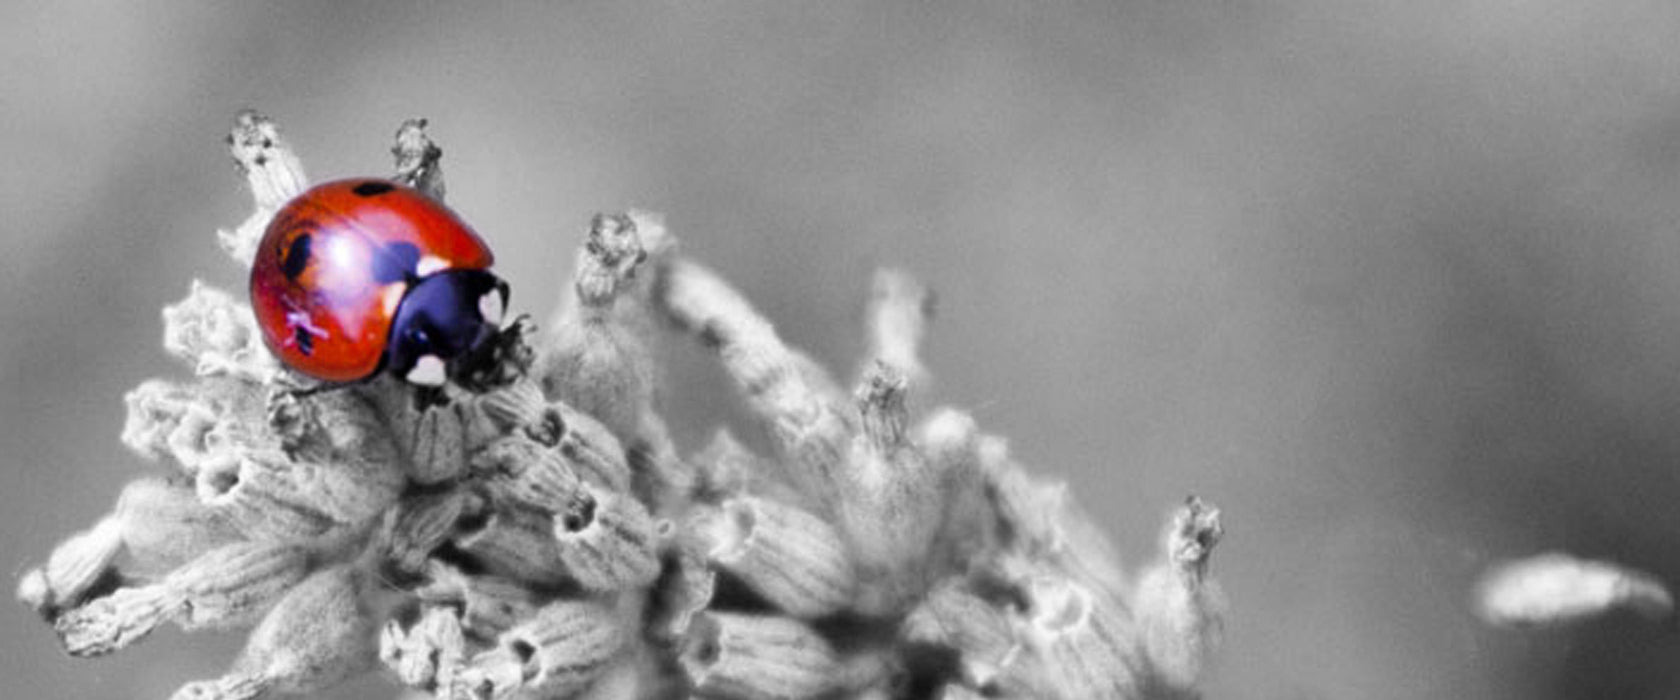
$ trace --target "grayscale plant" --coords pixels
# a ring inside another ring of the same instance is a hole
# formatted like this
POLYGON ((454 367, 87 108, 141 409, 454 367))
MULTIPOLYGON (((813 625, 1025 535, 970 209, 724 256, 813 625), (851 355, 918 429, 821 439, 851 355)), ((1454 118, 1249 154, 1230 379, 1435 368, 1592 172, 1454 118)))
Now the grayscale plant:
MULTIPOLYGON (((129 394, 124 443, 168 468, 125 486, 112 512, 67 540, 19 582, 18 597, 46 618, 72 656, 95 656, 123 649, 167 622, 186 629, 250 628, 244 650, 224 676, 183 685, 176 700, 237 700, 313 692, 378 668, 419 697, 458 699, 621 698, 1049 698, 1066 700, 1193 697, 1220 639, 1224 602, 1207 566, 1222 532, 1219 510, 1193 496, 1171 513, 1157 559, 1132 576, 1122 569, 1103 533, 1076 507, 1065 485, 1037 476, 961 409, 940 406, 914 416, 906 401, 930 383, 918 351, 931 313, 929 292, 903 271, 878 273, 867 319, 869 356, 851 393, 809 357, 784 343, 768 320, 716 273, 682 254, 659 215, 633 211, 596 216, 573 266, 573 282, 557 316, 520 340, 481 387, 444 386, 442 400, 416 401, 416 388, 390 377, 319 393, 266 350, 244 298, 194 281, 186 299, 164 310, 164 347, 194 370, 190 379, 147 380, 129 394), (725 428, 697 452, 678 449, 658 411, 662 384, 652 349, 676 333, 694 337, 716 355, 774 449, 757 455, 725 428)), ((243 113, 229 142, 256 200, 255 214, 217 239, 236 262, 247 266, 274 211, 307 186, 299 161, 267 117, 243 113)), ((396 133, 396 178, 440 200, 445 191, 438 150, 415 119, 396 133)))

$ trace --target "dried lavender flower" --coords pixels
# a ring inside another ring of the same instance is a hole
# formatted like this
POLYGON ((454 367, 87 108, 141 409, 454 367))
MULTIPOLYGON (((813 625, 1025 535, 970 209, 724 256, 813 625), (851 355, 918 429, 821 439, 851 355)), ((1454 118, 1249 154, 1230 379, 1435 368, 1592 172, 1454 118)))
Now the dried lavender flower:
POLYGON ((746 700, 794 700, 816 697, 838 685, 839 661, 829 644, 814 630, 797 621, 785 618, 712 612, 703 614, 692 627, 681 658, 682 665, 698 693, 708 697, 725 697, 746 700))
POLYGON ((219 679, 188 684, 175 693, 176 700, 248 700, 273 694, 309 693, 326 688, 366 668, 373 658, 373 629, 359 603, 360 585, 356 571, 345 565, 317 572, 291 589, 251 634, 248 643, 229 673, 219 679))
POLYGON ((719 510, 711 512, 699 527, 709 543, 708 557, 715 566, 739 578, 779 610, 799 618, 817 618, 849 607, 856 595, 857 577, 847 546, 840 533, 824 520, 795 506, 763 498, 744 496, 725 501, 719 510))
MULTIPOLYGON (((426 391, 384 376, 346 387, 325 385, 285 368, 261 343, 248 306, 234 295, 194 281, 186 299, 164 310, 164 348, 192 370, 190 381, 148 380, 128 394, 123 443, 171 471, 129 483, 114 508, 19 578, 16 596, 51 622, 71 655, 101 655, 137 642, 166 621, 190 629, 253 626, 241 656, 221 678, 184 684, 175 698, 237 700, 317 691, 378 664, 416 700, 891 698, 1134 698, 1193 695, 1217 645, 1224 606, 1207 559, 1221 531, 1217 508, 1191 498, 1168 525, 1160 558, 1133 580, 1064 487, 1034 475, 959 407, 922 411, 933 378, 921 356, 933 295, 905 271, 877 273, 864 330, 868 349, 857 391, 849 396, 822 365, 784 341, 747 300, 716 273, 685 256, 660 215, 633 211, 598 215, 571 263, 561 312, 537 334, 519 319, 503 329, 489 368, 426 391), (700 450, 678 445, 659 410, 662 376, 655 359, 671 328, 692 335, 714 353, 771 440, 761 456, 723 429, 700 450)), ((229 136, 230 150, 254 197, 252 217, 216 238, 237 262, 248 265, 273 213, 308 186, 302 167, 270 118, 244 111, 229 136)), ((422 118, 403 121, 393 141, 394 177, 441 201, 446 189, 439 149, 422 118)))
POLYGON ((1174 514, 1163 533, 1160 560, 1147 569, 1140 579, 1134 599, 1141 646, 1154 682, 1172 691, 1183 692, 1192 690, 1222 641, 1226 602, 1221 588, 1207 577, 1208 556, 1223 534, 1219 510, 1191 496, 1174 514))

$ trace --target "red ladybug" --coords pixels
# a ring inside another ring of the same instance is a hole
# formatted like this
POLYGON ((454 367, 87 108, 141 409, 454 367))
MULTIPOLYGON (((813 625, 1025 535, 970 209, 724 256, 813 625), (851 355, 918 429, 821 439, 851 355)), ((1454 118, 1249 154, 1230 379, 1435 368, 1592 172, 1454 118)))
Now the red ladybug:
POLYGON ((494 257, 485 243, 449 209, 415 189, 383 179, 349 179, 321 184, 294 198, 277 212, 258 247, 250 278, 251 303, 267 345, 287 366, 312 377, 334 383, 360 382, 386 370, 418 385, 441 386, 484 350, 497 333, 509 295, 508 285, 489 271, 494 257))

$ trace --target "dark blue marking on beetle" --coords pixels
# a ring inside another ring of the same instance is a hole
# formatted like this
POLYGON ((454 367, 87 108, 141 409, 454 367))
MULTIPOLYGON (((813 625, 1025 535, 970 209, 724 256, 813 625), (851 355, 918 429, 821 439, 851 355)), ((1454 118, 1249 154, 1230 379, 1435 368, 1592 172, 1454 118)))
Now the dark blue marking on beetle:
POLYGON ((309 233, 299 235, 295 238, 283 256, 282 265, 283 272, 288 279, 295 282, 307 267, 311 255, 312 237, 309 233))

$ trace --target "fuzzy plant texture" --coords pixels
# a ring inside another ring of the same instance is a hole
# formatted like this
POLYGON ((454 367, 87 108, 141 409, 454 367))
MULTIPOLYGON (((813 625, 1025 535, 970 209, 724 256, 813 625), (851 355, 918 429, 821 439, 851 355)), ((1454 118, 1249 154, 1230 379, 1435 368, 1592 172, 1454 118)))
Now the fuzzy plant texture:
MULTIPOLYGON (((1170 513, 1156 559, 1134 576, 1123 571, 1102 532, 1074 505, 1064 484, 1036 476, 960 408, 911 412, 909 399, 930 380, 918 354, 930 312, 930 293, 904 272, 878 273, 867 321, 870 352, 853 392, 781 338, 747 300, 710 269, 682 255, 658 215, 634 211, 594 217, 559 314, 537 330, 517 321, 510 348, 483 380, 429 395, 390 377, 312 394, 313 382, 281 365, 265 348, 244 297, 195 282, 184 300, 164 310, 164 347, 194 370, 187 380, 148 380, 130 393, 123 442, 167 469, 127 484, 110 514, 67 540, 18 582, 18 597, 51 623, 71 656, 99 656, 127 647, 167 622, 185 629, 251 628, 244 649, 224 676, 183 685, 176 700, 242 700, 318 691, 355 675, 381 670, 412 697, 462 699, 623 698, 1056 698, 1068 700, 1193 697, 1220 639, 1224 601, 1209 573, 1209 555, 1222 533, 1218 510, 1193 496, 1170 513), (705 447, 684 455, 659 415, 660 376, 650 349, 683 334, 711 349, 766 432, 774 454, 756 454, 723 428, 705 447)), ((236 263, 247 264, 274 211, 307 187, 302 168, 271 120, 249 111, 238 116, 228 143, 256 199, 254 215, 217 238, 236 263)), ((441 200, 440 151, 416 119, 397 131, 395 178, 441 200)))

